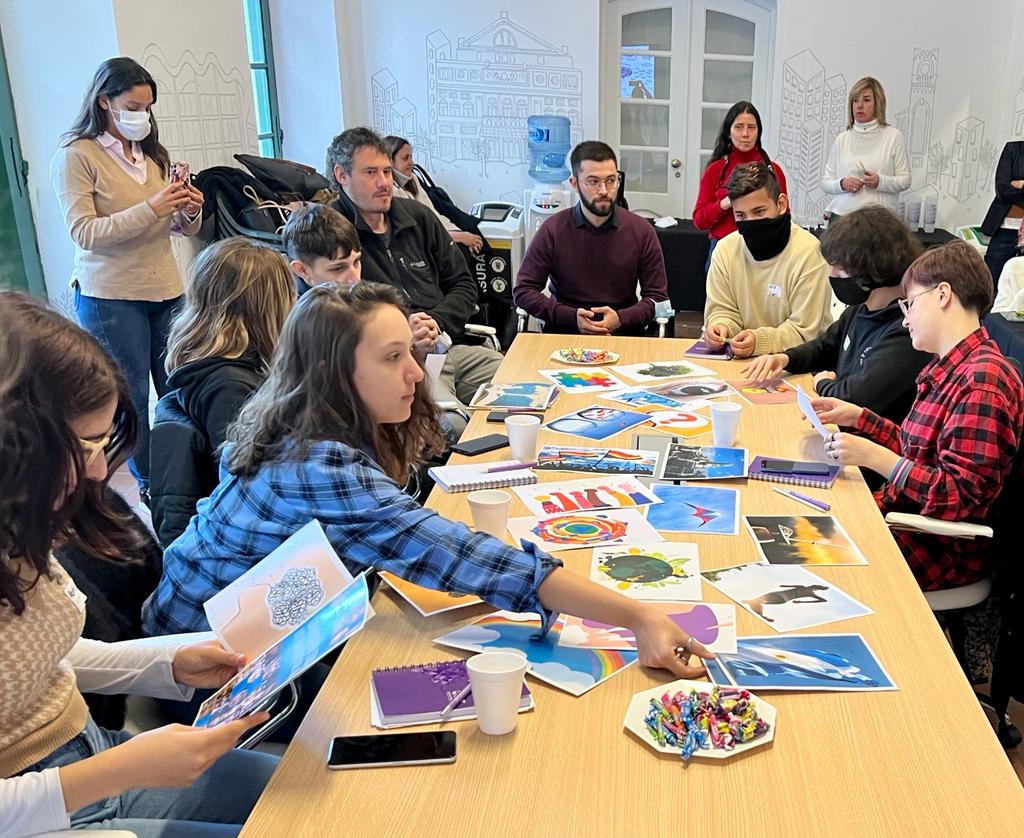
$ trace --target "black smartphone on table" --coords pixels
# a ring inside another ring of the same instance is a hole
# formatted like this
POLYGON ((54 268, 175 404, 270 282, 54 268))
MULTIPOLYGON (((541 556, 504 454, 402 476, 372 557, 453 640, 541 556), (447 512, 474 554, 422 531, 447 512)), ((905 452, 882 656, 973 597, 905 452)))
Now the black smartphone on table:
POLYGON ((336 737, 331 741, 327 756, 327 767, 333 769, 370 768, 422 764, 434 764, 453 763, 456 759, 456 733, 452 731, 365 735, 336 737))
POLYGON ((543 412, 523 411, 506 411, 496 410, 488 413, 486 417, 485 421, 489 423, 501 423, 510 416, 535 416, 543 420, 544 416, 543 412))
POLYGON ((761 466, 763 472, 772 473, 803 474, 814 475, 827 475, 831 472, 828 464, 812 462, 801 462, 784 460, 764 459, 761 466))
POLYGON ((450 447, 453 452, 469 456, 473 456, 508 446, 509 442, 507 436, 502 434, 491 434, 485 436, 467 440, 461 440, 450 447))

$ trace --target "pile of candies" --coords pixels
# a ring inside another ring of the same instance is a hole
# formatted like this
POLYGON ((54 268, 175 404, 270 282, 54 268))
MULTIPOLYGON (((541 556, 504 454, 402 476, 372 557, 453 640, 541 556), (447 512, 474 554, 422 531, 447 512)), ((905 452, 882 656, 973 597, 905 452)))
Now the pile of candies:
POLYGON ((603 350, 573 347, 562 350, 561 355, 565 361, 578 363, 604 363, 610 360, 610 356, 608 352, 603 350))
POLYGON ((709 693, 692 689, 687 693, 680 691, 673 695, 663 694, 660 700, 652 698, 648 712, 644 720, 649 734, 661 745, 680 748, 682 759, 687 760, 698 749, 716 748, 730 750, 737 744, 749 742, 766 734, 769 728, 767 722, 760 718, 747 690, 715 687, 709 693))

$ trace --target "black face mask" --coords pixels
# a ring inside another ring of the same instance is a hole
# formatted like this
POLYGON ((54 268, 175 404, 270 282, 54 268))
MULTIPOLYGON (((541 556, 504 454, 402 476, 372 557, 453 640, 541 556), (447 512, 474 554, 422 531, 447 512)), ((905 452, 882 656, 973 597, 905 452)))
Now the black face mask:
POLYGON ((871 293, 871 289, 865 290, 854 277, 829 276, 829 281, 836 298, 846 305, 858 305, 866 302, 871 293))
POLYGON ((783 251, 787 245, 790 237, 791 227, 791 216, 788 212, 773 218, 740 221, 736 222, 737 230, 743 238, 748 251, 756 261, 763 261, 773 258, 783 251))

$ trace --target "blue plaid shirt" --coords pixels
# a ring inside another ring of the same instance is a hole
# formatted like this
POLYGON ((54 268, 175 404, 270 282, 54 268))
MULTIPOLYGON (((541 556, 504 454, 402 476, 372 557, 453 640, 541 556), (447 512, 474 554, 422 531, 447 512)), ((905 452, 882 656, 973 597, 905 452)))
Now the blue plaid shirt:
POLYGON ((517 612, 538 612, 549 623, 552 617, 539 603, 535 590, 560 562, 527 544, 526 553, 425 509, 404 493, 367 455, 335 440, 315 442, 301 461, 287 460, 265 464, 253 478, 241 478, 221 470, 222 480, 210 498, 201 501, 185 532, 165 550, 161 582, 142 608, 144 629, 151 636, 210 629, 202 604, 252 567, 310 520, 319 520, 336 551, 354 573, 368 566, 385 570, 432 589, 475 594, 494 606, 517 612))

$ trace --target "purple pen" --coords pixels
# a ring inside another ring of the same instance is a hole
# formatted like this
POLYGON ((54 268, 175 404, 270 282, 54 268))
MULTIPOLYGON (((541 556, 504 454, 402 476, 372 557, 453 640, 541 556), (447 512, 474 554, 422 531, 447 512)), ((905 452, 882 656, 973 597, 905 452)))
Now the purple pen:
POLYGON ((517 470, 532 468, 538 464, 535 462, 507 464, 486 469, 485 473, 489 474, 517 470))
POLYGON ((824 511, 830 511, 831 507, 828 503, 807 496, 795 491, 791 490, 790 489, 789 494, 796 498, 812 505, 824 511))

